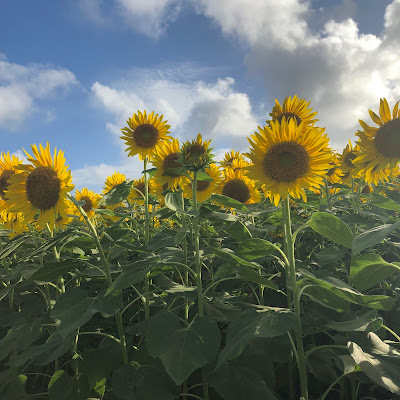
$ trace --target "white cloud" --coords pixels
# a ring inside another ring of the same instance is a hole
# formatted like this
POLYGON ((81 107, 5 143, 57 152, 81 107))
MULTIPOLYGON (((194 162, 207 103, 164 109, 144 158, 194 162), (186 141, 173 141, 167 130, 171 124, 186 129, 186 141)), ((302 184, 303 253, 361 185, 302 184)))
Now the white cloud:
MULTIPOLYGON (((319 112, 320 125, 326 127, 334 147, 340 149, 359 127, 358 118, 369 118, 367 108, 378 109, 380 97, 385 97, 392 103, 400 97, 400 64, 399 49, 400 26, 398 22, 400 17, 400 0, 395 0, 386 8, 384 32, 380 36, 372 34, 360 34, 357 24, 351 17, 341 21, 329 20, 317 31, 313 33, 307 20, 316 11, 311 9, 311 3, 298 0, 279 2, 272 0, 256 0, 249 2, 242 0, 221 0, 217 2, 209 0, 200 0, 204 14, 215 20, 220 26, 224 33, 237 36, 251 48, 245 60, 251 72, 260 76, 264 79, 270 97, 269 101, 271 106, 274 97, 283 100, 285 96, 297 94, 302 97, 312 100, 311 106, 319 112), (225 12, 229 4, 229 12, 225 12)), ((350 12, 353 1, 344 1, 342 5, 350 12)))
POLYGON ((70 71, 66 69, 54 68, 44 65, 36 64, 24 66, 4 60, 0 59, 0 126, 4 126, 11 129, 15 129, 22 125, 27 116, 33 112, 37 106, 37 102, 44 99, 52 98, 59 93, 60 90, 65 90, 76 84, 77 80, 74 74, 70 71))

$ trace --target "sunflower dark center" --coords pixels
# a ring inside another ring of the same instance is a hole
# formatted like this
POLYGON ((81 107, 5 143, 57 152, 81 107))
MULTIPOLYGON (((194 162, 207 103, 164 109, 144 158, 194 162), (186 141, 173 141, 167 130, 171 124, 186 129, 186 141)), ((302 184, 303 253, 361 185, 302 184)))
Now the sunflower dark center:
POLYGON ((8 180, 14 173, 15 175, 15 171, 11 170, 4 170, 0 176, 0 197, 4 199, 2 200, 7 200, 5 194, 5 192, 9 186, 8 180))
POLYGON ((362 193, 365 194, 371 194, 372 192, 372 187, 370 185, 366 185, 362 190, 362 193))
POLYGON ((309 168, 309 155, 305 148, 301 145, 292 141, 285 142, 282 142, 275 145, 267 152, 263 161, 263 168, 266 175, 273 180, 280 182, 290 183, 295 181, 299 178, 306 174, 309 168))
MULTIPOLYGON (((163 164, 163 168, 164 170, 171 169, 176 169, 181 167, 182 166, 180 162, 178 161, 179 157, 177 153, 170 153, 164 160, 163 164)), ((175 177, 179 176, 179 172, 175 171, 170 171, 166 174, 166 176, 175 177)))
POLYGON ((336 167, 334 167, 330 169, 327 171, 327 176, 331 176, 334 175, 336 167))
POLYGON ((341 176, 343 178, 341 179, 345 179, 349 178, 350 174, 350 172, 347 172, 341 176))
POLYGON ((149 124, 142 124, 137 127, 134 131, 133 135, 133 139, 135 143, 138 147, 145 148, 151 148, 155 146, 159 140, 159 133, 157 129, 153 125, 149 124))
POLYGON ((25 187, 28 201, 36 208, 44 211, 54 207, 56 205, 60 195, 61 187, 61 182, 57 175, 56 171, 49 167, 45 167, 38 167, 30 173, 26 180, 25 187))
POLYGON ((145 183, 141 183, 137 185, 136 184, 135 189, 139 191, 144 195, 145 193, 145 183))
POLYGON ((345 163, 348 167, 353 168, 354 168, 353 160, 358 156, 353 152, 349 152, 345 155, 344 160, 345 163))
POLYGON ((211 182, 209 181, 197 181, 197 191, 200 192, 205 190, 209 187, 211 182))
POLYGON ((301 125, 299 124, 303 121, 301 119, 297 114, 289 112, 284 112, 276 118, 276 121, 277 119, 280 124, 282 120, 284 116, 285 117, 287 122, 294 118, 296 120, 297 124, 297 125, 301 125))
POLYGON ((400 158, 400 118, 398 118, 386 122, 386 123, 377 130, 374 141, 375 146, 379 153, 386 157, 393 157, 400 158))
POLYGON ((91 199, 87 196, 82 196, 80 200, 80 201, 84 201, 85 203, 82 207, 85 212, 89 212, 93 207, 93 203, 91 199))
POLYGON ((247 202, 250 198, 251 196, 250 191, 248 187, 244 181, 240 179, 232 179, 227 182, 224 186, 222 190, 222 194, 224 195, 232 198, 243 203, 247 202))

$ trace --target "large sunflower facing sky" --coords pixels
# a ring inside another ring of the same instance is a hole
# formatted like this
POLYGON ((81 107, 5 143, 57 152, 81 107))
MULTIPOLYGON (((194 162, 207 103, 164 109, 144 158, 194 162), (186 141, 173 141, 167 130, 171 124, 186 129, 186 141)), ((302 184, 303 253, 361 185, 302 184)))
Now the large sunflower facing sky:
POLYGON ((318 188, 322 183, 327 171, 331 168, 330 164, 332 157, 327 136, 323 132, 312 127, 304 128, 303 122, 298 126, 296 119, 291 118, 287 123, 286 117, 280 121, 271 121, 270 126, 259 127, 259 132, 256 132, 248 139, 251 145, 250 152, 246 154, 251 160, 253 164, 247 168, 253 178, 265 186, 265 190, 271 192, 271 199, 276 206, 280 200, 285 198, 289 195, 295 198, 302 198, 306 201, 306 195, 303 189, 313 187, 318 188))
MULTIPOLYGON (((272 110, 270 114, 272 121, 276 121, 281 122, 284 116, 287 121, 291 119, 295 119, 298 125, 303 122, 303 127, 313 126, 318 120, 313 118, 317 115, 317 112, 313 112, 311 107, 309 109, 310 101, 307 102, 305 99, 299 99, 296 94, 293 98, 287 96, 281 105, 277 99, 275 99, 275 105, 272 110)), ((271 121, 267 121, 268 125, 271 121)))
POLYGON ((388 176, 384 173, 385 169, 390 172, 394 170, 400 159, 400 118, 399 101, 395 104, 391 113, 387 100, 384 98, 380 100, 379 116, 371 110, 369 110, 370 117, 378 126, 370 126, 362 120, 359 121, 363 131, 359 131, 355 134, 359 137, 358 145, 360 146, 360 152, 354 162, 359 173, 364 176, 367 183, 373 183, 377 185, 380 180, 387 180, 388 176))
POLYGON ((17 167, 23 172, 10 176, 10 185, 5 193, 6 197, 13 206, 9 210, 16 213, 20 212, 24 215, 25 221, 30 222, 38 213, 37 224, 39 230, 43 229, 47 222, 49 223, 50 229, 54 229, 54 223, 59 214, 65 218, 66 200, 66 194, 74 188, 72 184, 71 172, 65 162, 64 152, 55 148, 53 158, 50 152, 50 146, 48 142, 45 148, 40 144, 39 148, 35 145, 31 145, 33 156, 27 153, 28 160, 34 165, 22 165, 17 167))
POLYGON ((167 125, 167 121, 163 121, 163 115, 159 116, 153 112, 147 115, 146 111, 142 112, 139 111, 127 120, 127 127, 122 128, 123 136, 120 137, 125 141, 127 146, 128 156, 133 156, 138 154, 140 160, 144 160, 147 156, 150 160, 153 156, 166 141, 170 141, 169 131, 170 125, 167 125))

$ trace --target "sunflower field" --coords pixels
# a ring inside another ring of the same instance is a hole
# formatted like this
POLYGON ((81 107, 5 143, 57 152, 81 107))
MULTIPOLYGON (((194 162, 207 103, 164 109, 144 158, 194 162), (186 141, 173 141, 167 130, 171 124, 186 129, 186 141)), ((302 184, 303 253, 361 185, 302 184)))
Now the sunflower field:
POLYGON ((335 400, 400 399, 400 118, 399 101, 391 109, 386 99, 381 99, 378 112, 369 111, 372 122, 361 122, 355 143, 350 142, 340 154, 332 150, 325 129, 318 126, 317 114, 306 100, 293 96, 275 104, 264 127, 250 135, 247 153, 232 150, 216 161, 211 142, 200 135, 182 144, 171 135, 171 128, 161 115, 138 110, 121 130, 128 157, 138 157, 143 163, 143 175, 134 180, 117 172, 107 178, 102 195, 86 188, 74 191, 73 180, 63 152, 44 145, 33 145, 26 162, 4 152, 0 158, 0 399, 105 400, 335 400))

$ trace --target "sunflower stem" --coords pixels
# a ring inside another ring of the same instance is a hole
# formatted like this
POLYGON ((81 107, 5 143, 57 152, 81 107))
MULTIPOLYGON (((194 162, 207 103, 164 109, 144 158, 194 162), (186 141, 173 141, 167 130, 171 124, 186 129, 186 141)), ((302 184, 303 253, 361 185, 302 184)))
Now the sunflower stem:
MULTIPOLYGON (((149 244, 150 226, 149 203, 148 177, 147 170, 148 160, 147 155, 144 159, 144 169, 145 191, 145 245, 147 248, 148 242, 149 244)), ((145 321, 150 317, 150 277, 148 272, 145 278, 145 300, 144 304, 145 308, 145 321)))
POLYGON ((331 210, 331 200, 330 196, 328 183, 327 178, 324 178, 325 186, 325 191, 327 200, 327 204, 328 210, 331 210))
POLYGON ((301 395, 306 400, 308 400, 307 374, 304 350, 303 343, 301 322, 300 301, 300 296, 298 295, 299 289, 297 284, 295 267, 294 244, 291 228, 290 205, 290 198, 288 195, 283 204, 284 211, 283 215, 284 231, 284 235, 286 243, 286 250, 289 263, 291 290, 293 295, 294 311, 297 315, 297 319, 294 330, 296 340, 296 344, 298 356, 298 366, 301 390, 301 395))
MULTIPOLYGON (((100 256, 102 262, 105 269, 108 286, 110 287, 112 283, 112 279, 108 262, 98 236, 96 229, 94 225, 90 220, 86 213, 81 206, 75 203, 76 206, 83 217, 89 228, 91 232, 100 256)), ((115 315, 120 342, 122 356, 124 364, 129 364, 128 355, 126 343, 123 326, 121 313, 117 312, 115 315)), ((70 195, 67 196, 71 199, 73 198, 70 195)))
MULTIPOLYGON (((60 262, 60 255, 55 245, 51 247, 53 248, 52 249, 53 255, 56 261, 56 262, 60 262)), ((64 278, 61 276, 59 279, 59 283, 61 290, 62 293, 65 293, 65 285, 64 278)), ((46 223, 46 227, 49 233, 51 239, 52 238, 54 237, 54 234, 48 223, 46 223)))

